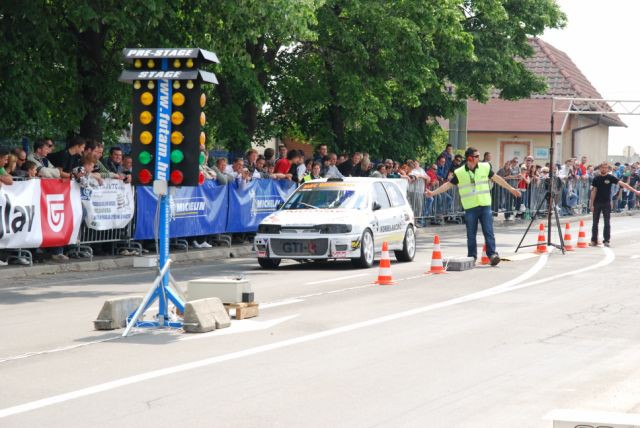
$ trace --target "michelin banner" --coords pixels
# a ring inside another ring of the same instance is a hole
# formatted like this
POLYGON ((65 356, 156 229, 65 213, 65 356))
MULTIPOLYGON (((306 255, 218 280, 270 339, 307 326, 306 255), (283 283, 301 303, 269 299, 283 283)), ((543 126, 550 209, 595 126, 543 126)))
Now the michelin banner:
POLYGON ((1 185, 0 190, 0 248, 24 248, 57 247, 76 243, 82 219, 82 208, 79 185, 68 180, 52 179, 17 181, 10 185, 1 185))
POLYGON ((133 218, 135 206, 131 184, 125 183, 121 180, 110 179, 106 179, 102 185, 81 188, 81 197, 83 209, 84 222, 88 228, 96 230, 102 230, 121 229, 126 227, 133 218))
MULTIPOLYGON (((195 236, 200 236, 225 232, 227 222, 228 200, 227 186, 219 185, 214 180, 206 180, 203 185, 196 187, 178 187, 172 197, 170 206, 171 210, 170 233, 171 238, 195 236)), ((134 239, 155 239, 154 226, 157 207, 157 198, 151 187, 139 186, 136 188, 137 202, 137 212, 135 234, 134 239)))
POLYGON ((288 197, 297 187, 296 183, 286 180, 254 179, 241 188, 235 183, 229 184, 229 219, 227 225, 227 232, 253 232, 257 231, 259 223, 269 214, 275 211, 280 203, 284 202, 288 197))

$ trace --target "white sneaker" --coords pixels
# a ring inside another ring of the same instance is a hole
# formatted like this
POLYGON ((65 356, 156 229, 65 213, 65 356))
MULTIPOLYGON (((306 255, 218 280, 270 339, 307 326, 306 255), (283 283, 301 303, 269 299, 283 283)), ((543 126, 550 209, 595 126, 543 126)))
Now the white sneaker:
POLYGON ((65 262, 69 260, 69 259, 66 255, 62 254, 58 254, 56 255, 52 255, 51 257, 52 261, 57 262, 65 262))
POLYGON ((202 248, 201 244, 199 244, 195 239, 192 243, 192 247, 197 248, 202 248))
POLYGON ((201 248, 212 248, 213 246, 207 242, 206 241, 201 244, 200 245, 201 248))

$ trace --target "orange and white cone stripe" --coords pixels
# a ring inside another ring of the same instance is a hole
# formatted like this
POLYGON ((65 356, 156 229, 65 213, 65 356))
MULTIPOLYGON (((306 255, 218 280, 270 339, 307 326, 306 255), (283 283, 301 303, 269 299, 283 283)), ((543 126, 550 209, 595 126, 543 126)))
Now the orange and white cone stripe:
POLYGON ((480 265, 488 265, 490 264, 490 260, 487 254, 487 249, 486 242, 483 246, 482 254, 480 262, 480 265))
POLYGON ((564 241, 564 247, 565 251, 574 251, 574 247, 573 246, 571 232, 570 227, 570 223, 567 223, 565 228, 564 241))
POLYGON ((577 248, 588 248, 588 244, 586 240, 586 234, 585 229, 584 220, 580 220, 577 248))
POLYGON ((381 257, 379 264, 379 270, 378 279, 373 283, 381 285, 391 285, 395 284, 392 277, 391 270, 391 264, 387 242, 383 242, 382 246, 382 250, 381 257))
POLYGON ((434 241, 434 248, 432 253, 430 270, 426 273, 433 274, 442 274, 446 273, 445 269, 444 269, 440 244, 439 236, 435 234, 434 241))
POLYGON ((539 227, 538 243, 537 244, 536 253, 541 254, 548 253, 547 249, 546 240, 544 232, 545 230, 544 225, 542 222, 539 227))

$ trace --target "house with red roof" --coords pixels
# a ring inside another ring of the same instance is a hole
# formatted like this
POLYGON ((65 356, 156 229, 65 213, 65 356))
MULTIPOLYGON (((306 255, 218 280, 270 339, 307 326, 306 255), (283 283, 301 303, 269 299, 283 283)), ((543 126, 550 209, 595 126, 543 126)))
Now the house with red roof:
MULTIPOLYGON (((531 71, 545 79, 548 87, 544 94, 536 94, 529 98, 517 101, 507 101, 499 98, 499 92, 495 91, 486 105, 470 99, 467 111, 467 144, 477 148, 482 153, 491 151, 493 168, 497 169, 507 160, 517 157, 521 163, 525 156, 532 155, 536 163, 543 165, 549 161, 550 133, 550 122, 553 97, 564 97, 602 99, 600 94, 573 62, 568 55, 538 38, 529 40, 535 53, 524 61, 525 66, 531 71)), ((589 163, 595 164, 607 160, 608 151, 609 127, 622 127, 627 126, 613 113, 604 115, 557 114, 554 118, 555 126, 555 162, 560 163, 569 158, 586 155, 589 159, 589 163)), ((567 110, 569 102, 564 102, 562 110, 567 110)))

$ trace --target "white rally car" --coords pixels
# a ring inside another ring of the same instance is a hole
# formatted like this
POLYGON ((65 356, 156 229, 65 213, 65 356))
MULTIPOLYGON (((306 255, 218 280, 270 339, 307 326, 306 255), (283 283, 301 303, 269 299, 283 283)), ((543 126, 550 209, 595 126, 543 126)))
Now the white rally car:
POLYGON ((278 211, 271 214, 260 223, 255 240, 258 262, 263 268, 272 269, 278 267, 282 259, 312 260, 351 259, 356 267, 369 268, 381 251, 382 243, 386 241, 390 251, 394 251, 397 261, 407 262, 413 260, 416 250, 414 215, 398 180, 369 178, 316 179, 302 184, 287 200, 278 211))

